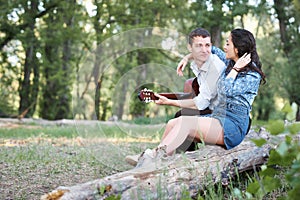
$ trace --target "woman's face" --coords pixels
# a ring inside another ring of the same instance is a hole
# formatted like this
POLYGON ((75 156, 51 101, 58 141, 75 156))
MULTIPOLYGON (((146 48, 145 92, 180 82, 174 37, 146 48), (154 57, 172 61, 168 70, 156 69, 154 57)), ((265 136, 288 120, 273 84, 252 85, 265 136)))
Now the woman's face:
POLYGON ((231 34, 226 41, 225 45, 224 46, 224 50, 226 54, 226 59, 230 59, 235 61, 236 62, 238 58, 238 52, 237 48, 234 47, 231 36, 231 34))

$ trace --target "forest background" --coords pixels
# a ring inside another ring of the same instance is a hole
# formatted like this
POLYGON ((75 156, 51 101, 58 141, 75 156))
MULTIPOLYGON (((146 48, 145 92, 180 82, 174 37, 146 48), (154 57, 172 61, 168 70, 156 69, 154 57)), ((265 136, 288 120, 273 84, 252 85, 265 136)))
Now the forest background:
POLYGON ((261 87, 253 106, 252 117, 257 120, 281 119, 300 120, 300 67, 300 0, 209 0, 205 1, 183 0, 107 0, 97 1, 91 0, 1 0, 0 8, 0 117, 16 117, 41 118, 50 120, 65 119, 81 119, 108 120, 113 116, 123 120, 130 120, 146 117, 173 115, 177 109, 166 107, 161 107, 154 104, 142 104, 137 97, 137 92, 146 87, 158 92, 174 91, 182 91, 185 80, 193 76, 186 67, 185 77, 181 78, 176 75, 176 67, 182 56, 188 53, 186 39, 189 32, 197 27, 203 27, 211 32, 213 45, 222 48, 226 38, 232 29, 240 27, 250 30, 257 38, 257 47, 267 78, 267 84, 261 87), (282 109, 291 113, 287 116, 282 113, 282 109))

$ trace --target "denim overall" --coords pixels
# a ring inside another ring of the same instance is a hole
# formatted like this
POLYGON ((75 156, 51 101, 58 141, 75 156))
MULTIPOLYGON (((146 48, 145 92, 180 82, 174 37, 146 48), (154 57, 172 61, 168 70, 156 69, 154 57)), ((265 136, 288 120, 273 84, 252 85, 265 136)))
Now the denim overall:
POLYGON ((215 108, 215 109, 211 115, 211 117, 218 119, 223 127, 224 131, 224 142, 227 149, 230 149, 236 146, 241 143, 246 135, 248 130, 249 120, 249 111, 247 107, 242 105, 234 104, 230 103, 226 103, 224 106, 215 108))

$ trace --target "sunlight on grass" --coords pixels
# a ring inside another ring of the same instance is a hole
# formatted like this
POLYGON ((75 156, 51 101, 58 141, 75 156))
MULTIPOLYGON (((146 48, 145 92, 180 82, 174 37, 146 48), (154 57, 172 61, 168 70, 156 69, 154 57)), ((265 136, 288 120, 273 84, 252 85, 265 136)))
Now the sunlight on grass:
POLYGON ((155 125, 150 128, 146 125, 138 125, 122 123, 115 125, 100 124, 88 125, 78 125, 56 126, 21 125, 10 124, 0 127, 0 146, 21 146, 33 144, 44 145, 50 144, 54 146, 82 146, 104 142, 115 143, 113 144, 122 143, 159 143, 164 125, 155 125))

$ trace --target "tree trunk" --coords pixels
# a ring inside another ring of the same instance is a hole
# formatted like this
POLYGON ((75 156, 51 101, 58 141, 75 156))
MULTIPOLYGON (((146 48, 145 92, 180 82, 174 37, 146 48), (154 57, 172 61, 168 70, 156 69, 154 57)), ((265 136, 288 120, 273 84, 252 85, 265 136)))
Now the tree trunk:
MULTIPOLYGON (((288 60, 286 64, 289 68, 284 67, 284 70, 288 72, 292 71, 292 73, 288 73, 289 77, 292 77, 290 81, 286 82, 289 84, 283 86, 287 91, 290 97, 289 100, 291 102, 296 102, 299 106, 299 90, 295 81, 298 80, 299 74, 295 69, 297 69, 299 64, 293 61, 298 59, 298 53, 294 54, 299 47, 299 40, 294 39, 298 37, 298 31, 294 32, 292 30, 293 23, 290 23, 289 20, 294 16, 291 14, 292 10, 287 8, 290 4, 294 4, 291 0, 285 1, 274 0, 274 7, 277 14, 277 18, 279 22, 280 34, 282 47, 285 54, 288 60)), ((295 117, 297 122, 300 120, 299 112, 298 111, 295 117)), ((293 12, 297 12, 296 10, 293 12)))
POLYGON ((300 105, 297 105, 298 109, 297 110, 296 117, 296 121, 300 121, 300 105))
MULTIPOLYGON (((56 97, 58 96, 59 87, 58 86, 59 80, 52 78, 56 76, 60 70, 61 65, 61 61, 59 57, 59 41, 53 37, 53 33, 57 34, 58 30, 55 30, 53 26, 56 23, 54 15, 49 15, 49 17, 45 20, 48 25, 45 31, 45 38, 47 38, 44 49, 45 55, 44 65, 43 69, 44 83, 42 89, 42 97, 40 101, 40 117, 46 119, 54 120, 56 115, 56 111, 58 106, 56 97)), ((61 78, 61 76, 58 77, 61 78)))
POLYGON ((38 3, 35 1, 31 1, 29 8, 25 6, 26 18, 28 25, 26 31, 26 35, 24 43, 25 49, 25 60, 22 80, 20 82, 19 94, 20 98, 19 111, 19 115, 25 115, 21 117, 29 116, 30 117, 32 116, 35 110, 35 106, 37 98, 38 93, 39 71, 39 67, 37 63, 36 53, 37 51, 37 46, 38 42, 36 37, 34 33, 35 29, 35 20, 34 16, 38 13, 38 3), (33 83, 31 83, 31 79, 33 76, 33 83))
MULTIPOLYGON (((216 22, 214 24, 213 22, 210 28, 211 37, 213 45, 217 47, 221 48, 221 37, 222 27, 221 23, 220 23, 215 20, 212 20, 216 22)), ((224 19, 224 13, 222 9, 222 6, 224 2, 222 1, 217 0, 213 0, 212 2, 214 11, 213 12, 211 17, 215 18, 216 19, 222 19, 222 22, 224 19)))
POLYGON ((122 120, 122 117, 124 112, 124 108, 126 100, 126 92, 128 87, 128 83, 126 79, 125 81, 127 82, 123 83, 121 90, 118 95, 119 95, 118 99, 117 101, 118 103, 117 108, 118 106, 117 115, 118 119, 122 120))
POLYGON ((101 69, 101 61, 101 57, 103 53, 103 47, 101 46, 103 31, 105 27, 106 26, 101 26, 99 22, 101 18, 102 12, 102 3, 98 2, 100 3, 96 3, 97 9, 96 8, 97 13, 96 14, 93 18, 93 22, 94 28, 96 32, 96 41, 97 45, 95 53, 95 59, 93 69, 93 73, 94 83, 96 87, 95 94, 95 114, 92 119, 100 119, 100 109, 101 101, 100 99, 101 95, 102 81, 103 80, 102 75, 103 69, 101 69))
POLYGON ((211 33, 211 37, 213 41, 212 40, 213 45, 220 48, 221 46, 221 26, 219 25, 215 26, 214 26, 210 29, 212 30, 211 33))
POLYGON ((101 93, 102 81, 100 80, 98 80, 96 85, 95 94, 95 116, 92 118, 95 120, 99 120, 100 118, 100 99, 101 93))
MULTIPOLYGON (((220 146, 208 145, 202 147, 196 151, 183 154, 177 154, 169 159, 152 163, 145 167, 137 168, 116 174, 100 179, 69 187, 59 187, 55 190, 43 196, 41 199, 58 199, 62 200, 67 199, 79 200, 88 199, 102 199, 118 197, 122 199, 181 199, 182 195, 188 191, 191 198, 194 198, 210 184, 221 182, 223 186, 227 186, 232 178, 234 178, 237 174, 247 170, 251 170, 263 164, 267 161, 270 150, 274 147, 271 142, 274 138, 262 129, 259 133, 251 131, 240 145, 230 150, 226 150, 220 146), (261 147, 257 147, 250 139, 252 138, 264 138, 269 142, 261 147)), ((283 140, 285 137, 280 135, 275 138, 283 140)))
POLYGON ((62 66, 62 72, 63 74, 62 79, 65 80, 61 82, 62 84, 60 87, 61 90, 63 90, 58 97, 57 101, 58 101, 59 106, 56 113, 55 119, 67 119, 71 117, 70 112, 71 93, 70 84, 70 77, 72 70, 71 71, 70 60, 71 50, 70 46, 70 42, 69 40, 64 42, 63 46, 63 50, 62 55, 63 53, 62 66))
MULTIPOLYGON (((62 75, 63 73, 62 79, 65 80, 61 82, 60 89, 63 91, 59 93, 58 99, 58 103, 59 105, 56 114, 55 119, 67 119, 71 117, 72 115, 70 111, 72 97, 71 96, 71 85, 72 69, 71 62, 72 52, 71 48, 73 40, 69 38, 71 37, 65 37, 62 46, 62 75)), ((72 30, 74 23, 73 14, 74 16, 74 10, 76 2, 75 0, 71 0, 68 4, 68 7, 63 10, 71 9, 71 13, 67 13, 63 14, 63 23, 67 25, 65 30, 72 30)))
POLYGON ((284 52, 288 58, 289 56, 290 50, 289 45, 290 47, 287 34, 287 27, 286 22, 288 21, 285 9, 286 6, 285 1, 279 0, 274 0, 274 7, 278 16, 279 24, 280 31, 281 41, 283 45, 284 52))

